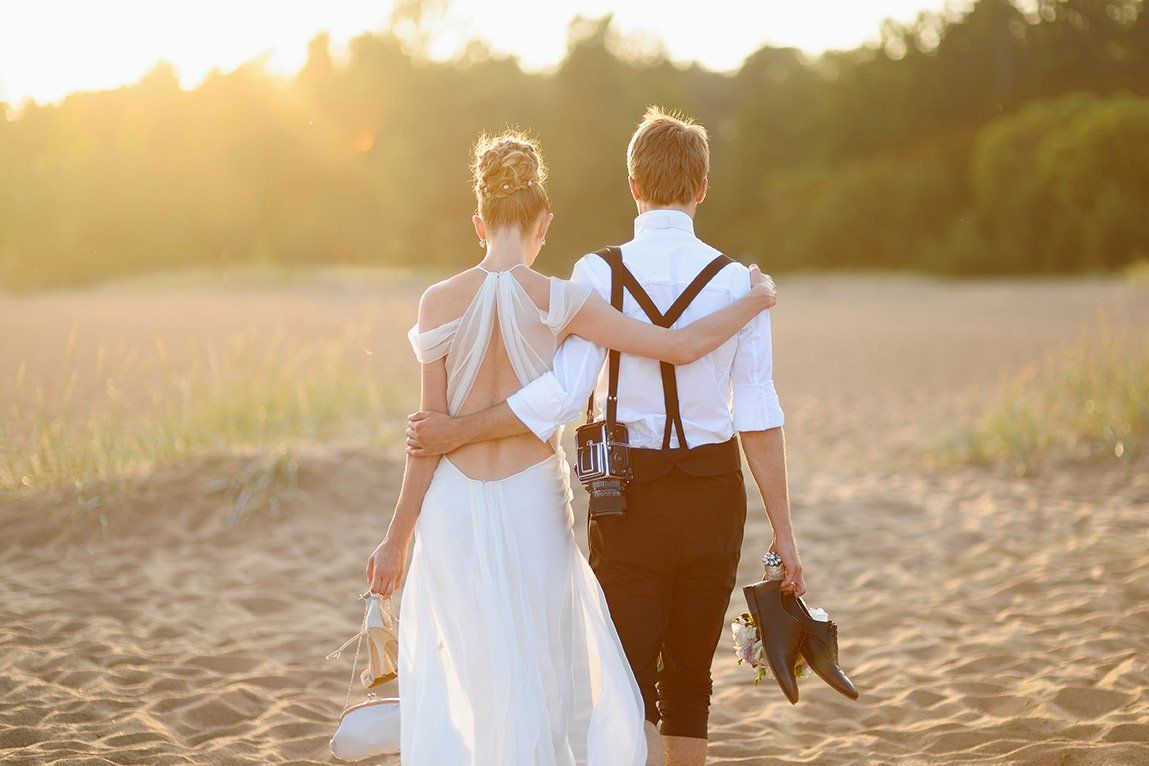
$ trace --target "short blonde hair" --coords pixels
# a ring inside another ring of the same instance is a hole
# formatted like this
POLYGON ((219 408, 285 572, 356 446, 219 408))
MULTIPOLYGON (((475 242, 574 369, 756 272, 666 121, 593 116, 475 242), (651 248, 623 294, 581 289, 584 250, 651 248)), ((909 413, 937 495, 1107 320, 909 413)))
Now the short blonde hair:
POLYGON ((506 131, 496 136, 482 135, 474 147, 472 164, 473 186, 477 204, 477 213, 491 232, 506 226, 517 226, 524 232, 544 212, 550 209, 548 196, 545 190, 546 168, 539 145, 532 139, 517 131, 506 131))
POLYGON ((707 130, 702 126, 694 123, 690 117, 678 112, 667 112, 658 107, 650 106, 629 142, 627 154, 628 175, 635 181, 643 200, 656 205, 687 204, 697 198, 707 177, 709 169, 709 147, 707 130))

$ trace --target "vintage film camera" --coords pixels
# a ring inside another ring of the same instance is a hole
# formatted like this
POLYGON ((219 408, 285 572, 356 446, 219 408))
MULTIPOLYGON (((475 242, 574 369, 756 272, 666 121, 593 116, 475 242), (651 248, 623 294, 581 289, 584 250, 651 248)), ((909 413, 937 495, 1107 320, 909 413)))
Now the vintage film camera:
POLYGON ((576 432, 577 457, 575 471, 579 480, 587 489, 589 497, 589 515, 595 519, 603 519, 625 515, 627 507, 625 491, 627 483, 633 478, 629 456, 628 432, 625 425, 599 420, 579 427, 576 432))

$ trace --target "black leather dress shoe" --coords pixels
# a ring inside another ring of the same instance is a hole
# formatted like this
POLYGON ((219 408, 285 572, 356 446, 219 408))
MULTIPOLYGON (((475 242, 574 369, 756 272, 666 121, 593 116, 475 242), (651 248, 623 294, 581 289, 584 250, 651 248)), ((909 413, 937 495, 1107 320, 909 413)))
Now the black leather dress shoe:
POLYGON ((799 697, 798 685, 795 673, 795 665, 805 633, 802 621, 784 608, 780 589, 781 581, 765 580, 743 588, 749 610, 759 631, 768 663, 781 689, 791 704, 796 704, 799 697))
POLYGON ((813 618, 803 600, 790 594, 782 594, 780 600, 784 609, 800 623, 804 635, 799 650, 812 670, 832 688, 853 700, 858 700, 859 694, 853 683, 840 667, 836 624, 831 621, 820 621, 813 618))

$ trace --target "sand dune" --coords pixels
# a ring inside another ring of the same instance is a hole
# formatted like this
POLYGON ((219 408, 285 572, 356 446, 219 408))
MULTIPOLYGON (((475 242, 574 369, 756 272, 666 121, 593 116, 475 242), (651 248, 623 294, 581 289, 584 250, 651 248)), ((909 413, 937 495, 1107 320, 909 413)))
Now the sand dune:
MULTIPOLYGON (((997 381, 1086 326, 1098 306, 1109 306, 1113 323, 1144 327, 1149 323, 1149 294, 1112 282, 938 284, 917 279, 834 279, 785 282, 776 321, 778 386, 787 410, 796 521, 810 584, 809 603, 825 607, 840 625, 842 660, 863 694, 854 704, 812 678, 802 681, 800 704, 791 708, 771 681, 756 689, 724 640, 716 658, 711 763, 732 766, 796 764, 1021 764, 1071 766, 1149 763, 1149 464, 1127 472, 1098 465, 1055 465, 1035 479, 1017 480, 993 469, 947 467, 928 456, 945 426, 988 400, 997 381)), ((363 560, 384 531, 402 466, 376 450, 320 444, 298 447, 299 482, 278 511, 262 507, 236 527, 227 523, 228 497, 204 489, 213 480, 267 458, 259 453, 207 456, 132 478, 121 502, 80 513, 67 495, 4 498, 0 525, 0 764, 328 764, 327 741, 343 701, 348 665, 322 659, 357 628, 363 560)), ((26 327, 51 325, 69 298, 94 313, 100 300, 84 294, 19 300, 26 327)), ((741 579, 753 581, 770 532, 758 505, 746 532, 741 579)), ((330 305, 329 293, 291 295, 293 332, 308 332, 294 307, 330 305)), ((192 312, 210 307, 218 297, 208 292, 182 296, 192 312)), ((0 316, 15 311, 15 299, 0 299, 0 316)), ((156 316, 158 333, 179 318, 156 316)), ((235 308, 234 323, 258 322, 235 308)), ((263 294, 260 311, 275 311, 272 299, 263 294)), ((218 318, 205 332, 229 330, 218 318)), ((743 609, 736 594, 730 615, 743 609)))

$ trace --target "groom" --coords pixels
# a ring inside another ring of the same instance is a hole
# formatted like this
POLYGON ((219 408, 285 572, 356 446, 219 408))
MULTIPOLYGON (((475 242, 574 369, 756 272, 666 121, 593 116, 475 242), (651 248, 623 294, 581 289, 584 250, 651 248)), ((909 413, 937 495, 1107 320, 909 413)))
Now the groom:
MULTIPOLYGON (((773 528, 773 549, 782 556, 786 569, 786 589, 801 596, 805 587, 790 517, 781 410, 772 380, 770 314, 763 312, 723 346, 697 362, 663 374, 657 361, 623 355, 618 386, 617 419, 628 427, 636 477, 627 489, 628 511, 624 517, 589 521, 590 562, 606 595, 612 617, 644 699, 650 763, 693 766, 705 764, 711 683, 710 668, 735 580, 746 513, 746 496, 738 445, 740 441, 773 528)), ((621 246, 622 260, 650 301, 632 296, 622 304, 627 315, 647 319, 639 300, 663 313, 719 253, 694 235, 693 218, 706 195, 710 148, 704 127, 651 107, 630 140, 627 156, 630 189, 638 209, 634 239, 621 246)), ((443 454, 471 442, 531 432, 544 440, 579 414, 601 373, 607 350, 573 335, 557 351, 553 369, 491 409, 454 419, 441 414, 420 412, 412 415, 407 443, 414 454, 443 454)), ((688 306, 679 323, 686 324, 721 308, 749 291, 748 269, 733 262, 717 272, 688 306)), ((611 299, 611 269, 606 260, 592 253, 577 263, 571 280, 591 285, 606 301, 611 299)))

